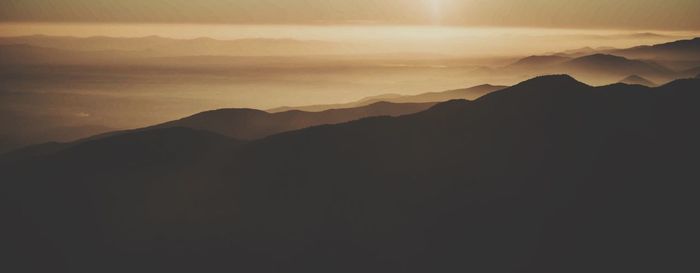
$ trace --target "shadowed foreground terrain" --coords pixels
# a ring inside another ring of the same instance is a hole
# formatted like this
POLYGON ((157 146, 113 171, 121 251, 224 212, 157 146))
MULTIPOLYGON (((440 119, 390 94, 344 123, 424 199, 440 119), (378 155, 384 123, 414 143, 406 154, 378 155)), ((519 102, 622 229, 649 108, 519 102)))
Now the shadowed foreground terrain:
POLYGON ((656 88, 621 84, 593 88, 566 76, 539 77, 471 101, 459 100, 442 103, 422 112, 408 116, 370 118, 343 124, 315 127, 246 142, 205 131, 176 127, 135 132, 87 141, 58 152, 1 166, 5 246, 14 250, 7 261, 26 272, 400 272, 684 272, 695 260, 687 250, 697 229, 692 223, 698 204, 696 193, 700 130, 697 124, 700 80, 678 80, 656 88))

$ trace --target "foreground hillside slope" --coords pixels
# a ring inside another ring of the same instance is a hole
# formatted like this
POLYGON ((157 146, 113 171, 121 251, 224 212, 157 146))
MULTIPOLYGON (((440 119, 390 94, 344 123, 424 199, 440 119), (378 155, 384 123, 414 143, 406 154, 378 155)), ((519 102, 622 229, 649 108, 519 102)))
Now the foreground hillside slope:
POLYGON ((61 272, 121 272, 130 270, 184 272, 638 272, 683 271, 695 262, 685 249, 696 230, 692 224, 698 202, 695 194, 700 178, 696 170, 700 131, 697 125, 700 80, 679 80, 657 88, 619 84, 593 88, 566 76, 544 76, 485 96, 475 101, 452 101, 439 104, 424 112, 395 118, 383 117, 293 131, 246 143, 205 132, 174 128, 128 134, 88 142, 52 155, 0 167, 7 178, 2 184, 7 218, 7 245, 15 249, 18 257, 9 260, 31 271, 46 269, 61 272))

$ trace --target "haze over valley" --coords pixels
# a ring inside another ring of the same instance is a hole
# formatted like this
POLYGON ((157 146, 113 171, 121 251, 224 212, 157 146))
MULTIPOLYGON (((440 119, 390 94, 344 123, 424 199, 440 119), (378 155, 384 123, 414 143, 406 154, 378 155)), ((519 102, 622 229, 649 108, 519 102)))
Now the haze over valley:
MULTIPOLYGON (((629 41, 667 43, 669 48, 630 48, 617 49, 607 46, 591 47, 586 44, 591 38, 582 34, 564 35, 565 31, 550 34, 549 39, 567 40, 574 48, 544 49, 530 54, 518 51, 507 54, 492 50, 486 43, 525 44, 531 37, 528 30, 512 30, 512 42, 508 43, 505 29, 492 36, 477 35, 479 41, 458 51, 429 47, 428 51, 392 51, 384 49, 358 50, 372 47, 369 43, 361 44, 348 42, 267 38, 220 40, 210 38, 178 39, 155 36, 130 38, 45 36, 41 35, 8 37, 0 38, 0 90, 3 134, 0 147, 5 151, 26 145, 52 141, 70 141, 111 130, 144 127, 213 109, 229 108, 280 109, 313 105, 348 103, 365 98, 389 94, 410 95, 459 89, 485 84, 508 86, 534 76, 555 73, 568 73, 589 84, 600 85, 615 83, 631 76, 640 76, 656 84, 694 75, 700 64, 697 52, 698 40, 677 41, 680 36, 634 32, 598 39, 607 45, 626 45, 629 41)), ((433 101, 445 101, 445 97, 433 101)))

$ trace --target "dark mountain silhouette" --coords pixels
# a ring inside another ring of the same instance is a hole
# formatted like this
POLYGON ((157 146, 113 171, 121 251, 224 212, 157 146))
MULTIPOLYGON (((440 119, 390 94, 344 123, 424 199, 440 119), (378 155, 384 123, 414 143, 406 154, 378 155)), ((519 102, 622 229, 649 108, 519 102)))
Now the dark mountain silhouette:
POLYGON ((244 144, 207 132, 176 128, 137 132, 86 142, 55 154, 0 166, 3 176, 4 245, 13 249, 5 265, 20 265, 29 272, 122 272, 135 269, 154 272, 631 272, 678 272, 696 265, 694 257, 687 252, 696 229, 697 155, 700 151, 698 118, 699 80, 680 80, 655 88, 622 84, 594 88, 563 75, 536 78, 471 101, 458 100, 442 103, 420 113, 398 117, 380 117, 289 132, 244 144))
POLYGON ((376 102, 369 105, 355 108, 335 109, 318 112, 289 111, 277 113, 272 113, 251 109, 223 109, 205 112, 174 121, 139 129, 109 132, 99 131, 99 135, 83 135, 85 138, 64 143, 53 142, 26 147, 0 155, 0 161, 13 161, 52 153, 83 142, 118 135, 136 132, 167 128, 181 127, 212 132, 241 140, 252 140, 266 137, 278 133, 320 125, 341 123, 376 116, 397 116, 415 113, 431 108, 436 103, 400 103, 376 102))
POLYGON ((610 53, 630 58, 645 59, 672 60, 693 60, 700 61, 700 37, 687 40, 682 40, 661 44, 646 46, 641 46, 630 48, 610 51, 610 53))
POLYGON ((323 111, 331 109, 338 109, 358 107, 380 102, 403 103, 435 103, 458 99, 475 99, 489 93, 505 88, 507 86, 497 86, 486 84, 468 88, 451 90, 440 92, 432 92, 415 95, 409 95, 387 94, 365 98, 355 102, 340 104, 318 105, 295 107, 281 107, 267 110, 272 113, 296 110, 314 112, 323 111))
POLYGON ((278 133, 320 125, 341 123, 374 116, 397 116, 415 113, 431 108, 436 103, 400 103, 376 102, 369 105, 355 108, 333 109, 320 112, 289 111, 277 113, 270 113, 258 110, 246 109, 224 109, 200 113, 183 119, 154 126, 145 129, 154 129, 176 127, 183 127, 214 132, 234 138, 249 140, 262 138, 278 133))
POLYGON ((652 87, 650 86, 656 86, 656 84, 642 77, 635 75, 631 75, 621 80, 620 83, 628 84, 633 85, 640 85, 652 87))
POLYGON ((103 126, 88 125, 82 126, 60 126, 56 127, 48 126, 41 128, 36 128, 46 124, 39 124, 38 122, 29 126, 22 126, 20 130, 7 130, 0 133, 0 155, 28 145, 34 145, 38 143, 55 142, 70 142, 91 136, 117 130, 116 129, 103 126))

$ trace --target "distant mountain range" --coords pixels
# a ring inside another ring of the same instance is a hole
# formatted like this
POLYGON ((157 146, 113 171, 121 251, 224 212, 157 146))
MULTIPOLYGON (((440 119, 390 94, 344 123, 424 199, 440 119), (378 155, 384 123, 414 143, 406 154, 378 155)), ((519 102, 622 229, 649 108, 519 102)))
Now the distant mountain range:
POLYGON ((700 37, 691 39, 681 40, 660 44, 638 46, 630 48, 620 49, 609 47, 604 47, 594 48, 588 47, 549 54, 551 55, 574 58, 595 54, 609 54, 621 56, 632 59, 640 59, 662 61, 687 61, 689 60, 700 61, 700 37))
POLYGON ((560 56, 556 55, 546 56, 533 56, 524 58, 502 69, 506 73, 525 73, 529 75, 547 74, 551 73, 562 72, 568 73, 582 78, 589 82, 600 84, 608 83, 629 75, 638 75, 642 77, 649 78, 661 82, 666 82, 678 78, 683 78, 683 72, 677 72, 651 61, 636 60, 614 55, 597 53, 574 58, 560 56))
POLYGON ((606 54, 595 54, 574 59, 562 64, 566 69, 579 70, 585 73, 611 75, 629 73, 634 74, 658 76, 672 75, 674 73, 666 68, 650 62, 636 60, 632 60, 618 56, 606 54))
POLYGON ((107 63, 120 63, 133 61, 140 58, 148 56, 145 52, 132 52, 113 50, 91 51, 81 51, 44 47, 22 44, 10 44, 6 45, 0 45, 0 63, 5 65, 22 64, 58 65, 71 64, 84 64, 107 63))
POLYGON ((531 56, 521 59, 506 68, 513 69, 524 69, 543 68, 547 68, 555 65, 559 65, 563 63, 571 60, 571 58, 557 55, 546 55, 542 56, 531 56))
POLYGON ((411 103, 372 102, 368 105, 353 108, 333 109, 317 112, 308 112, 293 110, 282 112, 272 113, 251 109, 223 109, 205 112, 174 121, 139 129, 102 133, 82 139, 64 143, 53 142, 30 146, 9 152, 0 157, 0 161, 15 160, 34 157, 64 149, 92 140, 106 138, 112 136, 138 132, 180 127, 211 132, 240 140, 253 140, 284 132, 315 126, 341 123, 370 117, 383 116, 399 116, 421 112, 435 105, 438 101, 433 102, 411 103))
POLYGON ((693 267, 696 262, 681 245, 697 233, 693 217, 697 207, 697 156, 700 152, 700 129, 696 125, 699 114, 700 80, 679 80, 654 88, 623 83, 594 88, 564 75, 535 78, 484 96, 474 101, 458 100, 441 103, 419 113, 397 117, 376 117, 347 123, 308 128, 246 142, 210 132, 179 127, 130 132, 84 142, 57 152, 2 165, 3 245, 14 250, 6 255, 5 265, 35 272, 125 272, 136 268, 156 272, 396 272, 678 272, 693 267))
MULTIPOLYGON (((255 139, 287 131, 326 124, 332 124, 346 122, 363 118, 377 116, 398 116, 423 111, 440 102, 457 99, 473 99, 505 87, 486 84, 469 88, 452 90, 441 92, 433 92, 410 96, 392 94, 369 97, 356 102, 341 104, 322 105, 295 107, 282 107, 270 110, 266 112, 252 109, 223 109, 201 113, 190 117, 147 128, 150 129, 182 126, 187 128, 200 129, 214 132, 238 139, 245 140, 255 139)), ((40 152, 42 147, 50 147, 48 150, 72 145, 73 142, 96 136, 102 136, 126 132, 98 126, 80 126, 48 129, 38 132, 31 131, 26 133, 0 134, 0 154, 11 152, 12 157, 22 157, 40 152), (36 147, 22 147, 35 144, 36 147), (37 145, 44 142, 57 142, 43 144, 37 145)))
POLYGON ((681 61, 683 66, 700 66, 700 38, 690 39, 649 46, 642 46, 625 49, 619 49, 602 47, 593 49, 589 47, 545 55, 531 56, 521 59, 501 70, 508 73, 525 73, 531 76, 540 74, 563 73, 574 75, 588 82, 599 84, 604 84, 629 75, 637 75, 658 82, 667 82, 675 79, 688 77, 688 72, 670 69, 663 64, 676 64, 681 61))
MULTIPOLYGON (((251 66, 265 67, 264 73, 275 73, 280 69, 295 69, 301 61, 309 68, 308 73, 322 71, 326 65, 337 61, 320 61, 302 56, 288 57, 275 56, 267 57, 243 52, 240 56, 181 56, 177 54, 212 54, 217 52, 198 52, 202 50, 224 50, 230 54, 226 46, 247 45, 265 51, 266 46, 257 46, 257 43, 283 45, 289 43, 304 43, 304 41, 274 40, 248 40, 222 41, 210 39, 198 39, 182 40, 158 37, 124 38, 97 37, 85 38, 40 36, 0 38, 0 64, 8 68, 3 71, 3 79, 8 82, 7 90, 23 88, 23 79, 32 79, 32 84, 40 85, 42 79, 55 80, 62 83, 72 81, 76 75, 99 75, 88 81, 99 81, 104 77, 147 68, 148 73, 161 73, 165 71, 174 75, 187 72, 198 75, 214 74, 221 79, 229 80, 241 71, 250 71, 251 66), (170 52, 177 56, 163 57, 149 48, 172 48, 180 50, 170 52)), ((692 78, 699 74, 700 61, 694 61, 693 56, 700 51, 697 46, 698 38, 650 46, 644 46, 627 49, 585 48, 549 55, 525 57, 505 67, 483 67, 472 70, 468 74, 502 77, 509 80, 498 80, 505 83, 535 76, 556 73, 568 73, 589 84, 604 85, 618 82, 633 74, 645 80, 636 83, 645 85, 662 84, 679 78, 692 78), (687 56, 677 63, 682 63, 673 69, 667 68, 665 59, 680 59, 687 56), (633 55, 640 51, 647 55, 633 55)), ((112 130, 96 128, 102 126, 76 126, 61 128, 55 133, 50 129, 51 121, 35 122, 23 119, 22 124, 30 124, 34 126, 20 126, 26 131, 10 130, 0 133, 0 153, 26 145, 50 141, 65 142, 112 130)), ((342 108, 356 108, 382 101, 398 103, 417 103, 440 102, 452 99, 474 99, 503 87, 486 85, 472 88, 412 96, 386 94, 348 103, 276 108, 268 111, 275 112, 298 110, 313 112, 342 108)), ((383 62, 354 64, 365 70, 365 65, 375 68, 383 66, 383 62)), ((295 53, 279 51, 280 54, 295 53)), ((319 49, 317 53, 326 52, 319 49)), ((317 41, 306 41, 313 44, 317 41)), ((50 81, 44 84, 54 84, 50 81)))
POLYGON ((662 44, 645 46, 641 46, 625 49, 611 50, 610 53, 630 58, 643 59, 668 60, 691 60, 700 61, 700 37, 692 39, 676 41, 662 44))
MULTIPOLYGON (((0 37, 0 64, 36 64, 53 65, 70 64, 103 65, 108 64, 161 66, 174 67, 233 65, 245 66, 248 61, 243 58, 294 57, 314 56, 318 57, 347 54, 357 50, 348 50, 347 46, 320 41, 275 40, 269 39, 219 40, 204 38, 186 40, 157 37, 125 38, 97 37, 83 38, 44 36, 0 37)), ((682 70, 700 66, 700 38, 662 44, 621 49, 605 48, 585 48, 544 55, 526 57, 504 68, 483 68, 475 70, 474 74, 496 74, 520 78, 553 73, 565 73, 574 75, 586 82, 598 85, 611 83, 630 75, 637 75, 661 83, 689 76, 682 70), (680 67, 669 70, 666 64, 680 67)), ((277 59, 272 67, 287 64, 284 59, 277 59)))
POLYGON ((178 120, 146 128, 144 130, 180 127, 209 131, 242 140, 250 140, 262 138, 275 134, 315 126, 341 123, 370 117, 383 116, 398 116, 416 113, 426 110, 438 102, 412 103, 375 102, 369 105, 352 108, 346 108, 332 109, 319 112, 289 111, 274 113, 270 113, 258 110, 246 109, 224 109, 205 112, 178 120))
POLYGON ((440 92, 432 92, 415 95, 386 94, 365 98, 355 102, 339 104, 319 105, 292 107, 281 107, 267 110, 274 113, 295 110, 315 112, 333 109, 339 109, 356 107, 360 107, 380 102, 403 103, 419 103, 442 102, 451 100, 462 99, 472 100, 492 92, 505 88, 507 86, 497 86, 486 84, 468 88, 452 90, 440 92))
MULTIPOLYGON (((150 127, 136 130, 145 130, 176 127, 183 127, 214 132, 237 139, 246 140, 256 139, 283 132, 319 125, 340 123, 375 116, 396 116, 415 113, 425 110, 437 103, 457 99, 475 99, 481 96, 506 87, 502 86, 481 85, 475 87, 409 96, 397 95, 383 95, 366 98, 353 103, 296 107, 284 107, 263 111, 251 109, 223 109, 205 112, 181 119, 150 127)), ((21 158, 39 153, 43 150, 51 151, 60 147, 67 147, 85 138, 106 136, 129 131, 117 131, 102 127, 89 126, 78 128, 74 127, 46 130, 33 136, 16 137, 7 134, 5 142, 0 141, 0 154, 10 152, 6 157, 21 158), (33 146, 12 151, 27 145, 33 146)))
POLYGON ((0 45, 26 45, 64 50, 93 52, 108 51, 120 51, 153 57, 174 56, 197 56, 206 55, 243 56, 277 56, 329 54, 337 54, 346 52, 347 48, 341 45, 330 42, 320 41, 285 39, 250 39, 220 40, 209 38, 183 39, 176 39, 154 36, 130 38, 112 37, 72 37, 33 35, 34 36, 0 37, 0 45))

